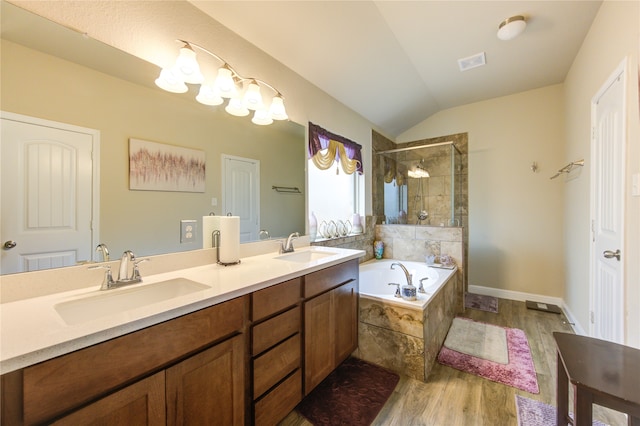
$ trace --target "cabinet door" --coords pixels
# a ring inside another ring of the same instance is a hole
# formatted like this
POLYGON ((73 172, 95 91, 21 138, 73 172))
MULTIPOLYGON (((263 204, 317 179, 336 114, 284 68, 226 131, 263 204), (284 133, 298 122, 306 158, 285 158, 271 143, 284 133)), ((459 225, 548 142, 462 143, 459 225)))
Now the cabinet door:
POLYGON ((244 347, 243 336, 239 335, 223 342, 185 360, 166 370, 167 392, 167 425, 244 425, 244 347))
POLYGON ((94 426, 103 425, 138 425, 142 426, 151 425, 165 425, 165 376, 163 371, 152 376, 142 380, 95 402, 51 424, 61 426, 90 425, 94 426))
POLYGON ((304 315, 305 321, 305 333, 304 337, 305 353, 305 396, 314 388, 334 369, 335 357, 335 342, 333 306, 332 292, 327 292, 306 302, 304 315))
POLYGON ((335 358, 335 366, 337 366, 349 356, 358 347, 358 281, 352 281, 333 290, 335 318, 335 358))

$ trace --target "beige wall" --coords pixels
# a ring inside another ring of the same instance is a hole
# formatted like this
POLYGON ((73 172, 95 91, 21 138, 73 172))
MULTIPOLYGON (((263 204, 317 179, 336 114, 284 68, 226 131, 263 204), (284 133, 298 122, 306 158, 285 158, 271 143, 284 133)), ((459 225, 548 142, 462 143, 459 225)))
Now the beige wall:
POLYGON ((589 331, 589 280, 590 178, 590 152, 591 100, 607 79, 625 58, 627 58, 627 158, 625 199, 626 205, 626 244, 622 251, 625 258, 627 343, 640 348, 640 197, 631 197, 631 174, 640 172, 640 139, 638 101, 638 63, 640 12, 640 3, 636 1, 605 1, 602 6, 573 64, 564 84, 566 131, 565 161, 584 156, 586 162, 584 176, 566 185, 564 207, 565 239, 565 252, 567 273, 564 299, 582 328, 589 331))
POLYGON ((278 88, 284 94, 289 119, 305 126, 310 121, 363 145, 364 183, 360 201, 367 215, 371 213, 371 199, 364 194, 370 194, 371 182, 371 134, 372 124, 282 64, 185 1, 89 1, 58 1, 52 2, 11 0, 12 3, 55 21, 87 33, 91 37, 106 43, 162 67, 172 65, 178 53, 178 46, 174 39, 181 38, 202 45, 225 59, 241 73, 263 79, 278 88))
POLYGON ((195 244, 180 244, 180 219, 200 220, 211 211, 222 215, 221 155, 225 154, 261 160, 261 227, 269 230, 272 236, 283 236, 295 231, 303 231, 305 226, 304 195, 277 194, 271 189, 272 185, 304 187, 305 140, 303 127, 280 121, 266 127, 253 125, 248 118, 237 118, 159 90, 141 86, 2 40, 1 106, 4 111, 100 130, 101 135, 100 158, 100 238, 115 255, 129 248, 140 256, 201 248, 202 237, 197 238, 195 244), (128 138, 134 138, 181 146, 204 151, 206 158, 206 193, 197 193, 142 191, 129 191, 128 138), (212 196, 219 200, 216 208, 211 205, 212 196))
POLYGON ((563 189, 562 182, 548 179, 564 160, 563 143, 562 86, 556 85, 548 87, 441 111, 398 137, 398 143, 450 134, 468 132, 469 251, 468 268, 468 284, 557 297, 562 297, 564 279, 562 225, 563 189), (538 173, 533 173, 529 167, 534 161, 539 165, 538 173))

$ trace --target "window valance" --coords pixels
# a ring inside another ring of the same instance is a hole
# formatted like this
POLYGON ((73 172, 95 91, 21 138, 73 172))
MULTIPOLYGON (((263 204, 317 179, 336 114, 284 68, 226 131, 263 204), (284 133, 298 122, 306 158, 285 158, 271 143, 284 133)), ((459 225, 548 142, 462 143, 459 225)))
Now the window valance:
POLYGON ((354 173, 363 174, 362 156, 361 152, 362 146, 344 137, 334 134, 319 126, 309 122, 309 157, 318 168, 322 170, 330 168, 333 163, 338 161, 341 167, 345 173, 350 174, 354 173))

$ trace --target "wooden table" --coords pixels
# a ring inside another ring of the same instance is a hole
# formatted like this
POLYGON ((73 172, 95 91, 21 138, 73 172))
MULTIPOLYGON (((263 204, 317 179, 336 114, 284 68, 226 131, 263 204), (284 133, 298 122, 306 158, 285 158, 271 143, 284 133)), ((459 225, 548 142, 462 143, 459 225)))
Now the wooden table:
POLYGON ((596 404, 626 413, 629 417, 629 425, 640 426, 640 350, 626 346, 593 338, 572 334, 553 332, 556 341, 558 358, 557 365, 557 425, 575 424, 577 426, 592 426, 592 404, 596 404), (568 384, 570 380, 574 391, 574 422, 568 417, 568 384))

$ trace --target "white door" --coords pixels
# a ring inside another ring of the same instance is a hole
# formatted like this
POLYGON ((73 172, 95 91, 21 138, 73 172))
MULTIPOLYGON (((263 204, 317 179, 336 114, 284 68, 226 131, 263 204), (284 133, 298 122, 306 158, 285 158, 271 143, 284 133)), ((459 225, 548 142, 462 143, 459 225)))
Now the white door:
POLYGON ((240 218, 240 242, 254 241, 259 239, 259 221, 260 179, 259 160, 223 155, 222 159, 223 169, 223 215, 231 214, 240 218))
POLYGON ((590 334, 594 337, 619 343, 624 343, 624 185, 625 163, 625 96, 625 68, 624 63, 605 84, 592 101, 591 196, 592 201, 591 212, 592 218, 591 259, 591 315, 590 334))
POLYGON ((84 133, 68 129, 75 127, 3 112, 0 124, 1 130, 1 223, 0 234, 2 274, 32 271, 73 265, 80 261, 91 260, 94 242, 92 232, 93 175, 92 152, 98 133, 84 133), (51 127, 58 125, 67 129, 51 127))

